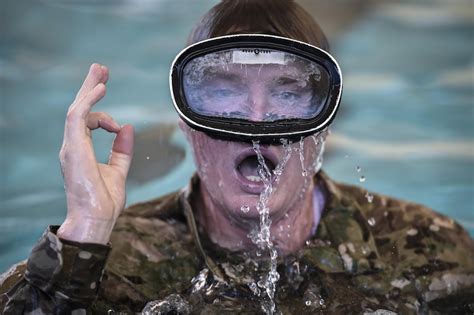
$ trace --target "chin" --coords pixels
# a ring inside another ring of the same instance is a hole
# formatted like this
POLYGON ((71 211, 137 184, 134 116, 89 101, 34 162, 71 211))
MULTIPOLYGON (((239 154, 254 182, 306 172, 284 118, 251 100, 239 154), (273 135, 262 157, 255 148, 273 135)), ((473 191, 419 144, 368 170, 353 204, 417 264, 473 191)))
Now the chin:
MULTIPOLYGON (((238 195, 240 196, 227 201, 224 206, 227 210, 229 215, 233 217, 233 221, 241 221, 248 225, 251 221, 259 224, 260 214, 257 209, 257 205, 261 196, 254 194, 249 194, 244 192, 238 195)), ((277 194, 272 194, 269 201, 268 206, 271 218, 273 222, 276 222, 283 218, 289 210, 291 205, 288 204, 287 200, 281 200, 277 194)))

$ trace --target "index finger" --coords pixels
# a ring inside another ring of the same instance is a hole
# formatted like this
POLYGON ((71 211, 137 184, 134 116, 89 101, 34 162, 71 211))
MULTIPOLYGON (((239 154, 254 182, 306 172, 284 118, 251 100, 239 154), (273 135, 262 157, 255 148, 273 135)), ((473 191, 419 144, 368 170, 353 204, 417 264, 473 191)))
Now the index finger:
POLYGON ((92 90, 97 84, 102 83, 106 83, 109 76, 107 67, 104 66, 97 63, 93 63, 89 69, 89 71, 81 87, 76 96, 76 100, 81 98, 92 90))

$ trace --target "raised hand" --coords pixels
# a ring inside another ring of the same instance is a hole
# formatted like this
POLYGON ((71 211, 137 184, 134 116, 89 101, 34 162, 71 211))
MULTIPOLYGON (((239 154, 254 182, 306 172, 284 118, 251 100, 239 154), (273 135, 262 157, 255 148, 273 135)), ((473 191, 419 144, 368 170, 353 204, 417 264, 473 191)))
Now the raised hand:
POLYGON ((107 243, 116 220, 123 208, 126 200, 125 184, 133 153, 134 128, 130 125, 120 126, 111 116, 104 112, 91 112, 92 107, 105 96, 109 73, 107 67, 97 64, 92 64, 86 78, 75 99, 69 108, 66 120, 63 144, 59 155, 66 193, 67 205, 67 215, 65 220, 58 231, 59 237, 80 242, 99 243, 107 243), (96 159, 91 136, 92 130, 100 128, 116 134, 107 164, 98 163, 96 159))

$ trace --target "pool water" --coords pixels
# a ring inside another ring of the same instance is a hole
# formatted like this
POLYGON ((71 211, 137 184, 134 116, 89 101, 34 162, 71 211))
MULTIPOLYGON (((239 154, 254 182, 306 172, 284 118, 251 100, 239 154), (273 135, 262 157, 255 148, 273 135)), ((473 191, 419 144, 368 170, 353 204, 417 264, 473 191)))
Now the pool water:
MULTIPOLYGON (((183 137, 175 128, 177 117, 171 105, 168 86, 169 65, 176 54, 184 45, 189 30, 204 12, 218 1, 209 0, 193 1, 82 1, 51 0, 28 3, 9 0, 1 3, 3 15, 1 19, 0 74, 1 187, 0 212, 0 272, 24 258, 47 225, 62 223, 66 205, 58 159, 67 109, 92 62, 102 62, 110 68, 111 76, 106 97, 95 109, 108 112, 121 123, 133 123, 139 134, 145 135, 150 130, 168 130, 166 139, 153 140, 141 149, 145 153, 133 161, 137 171, 147 172, 165 161, 172 166, 155 177, 140 179, 132 174, 128 186, 128 204, 149 199, 182 187, 194 171, 191 155, 183 137), (159 148, 166 145, 168 149, 163 157, 159 148)), ((369 190, 421 203, 454 218, 474 236, 474 144, 473 13, 471 1, 390 1, 370 7, 332 40, 332 51, 342 66, 345 86, 341 110, 331 130, 323 168, 333 179, 363 186, 369 190), (360 175, 365 176, 365 181, 359 182, 360 175)), ((101 162, 107 158, 112 136, 99 131, 94 137, 97 154, 101 162)), ((335 3, 345 9, 343 0, 335 3)))

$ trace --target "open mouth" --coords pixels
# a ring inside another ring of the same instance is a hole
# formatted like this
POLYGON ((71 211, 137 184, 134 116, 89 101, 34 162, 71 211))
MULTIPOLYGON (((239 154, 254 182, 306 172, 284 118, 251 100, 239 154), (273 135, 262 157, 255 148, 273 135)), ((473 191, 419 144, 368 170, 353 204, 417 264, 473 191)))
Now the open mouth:
MULTIPOLYGON (((236 160, 236 165, 235 169, 238 179, 241 184, 242 188, 246 191, 250 193, 260 193, 265 187, 264 183, 258 172, 259 168, 259 164, 258 157, 253 150, 240 154, 236 160)), ((276 159, 270 152, 262 150, 262 155, 265 161, 265 163, 272 175, 275 168, 277 164, 276 159)))

